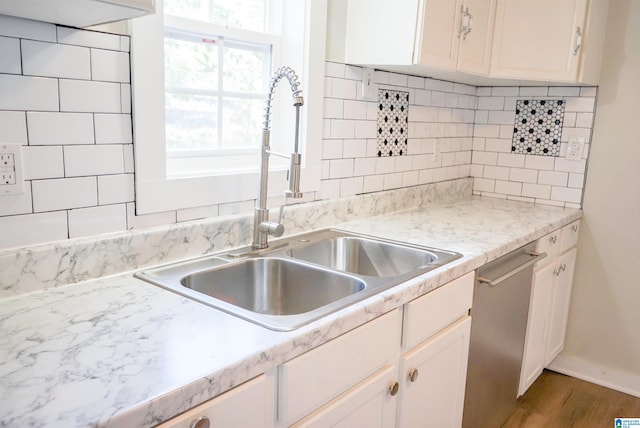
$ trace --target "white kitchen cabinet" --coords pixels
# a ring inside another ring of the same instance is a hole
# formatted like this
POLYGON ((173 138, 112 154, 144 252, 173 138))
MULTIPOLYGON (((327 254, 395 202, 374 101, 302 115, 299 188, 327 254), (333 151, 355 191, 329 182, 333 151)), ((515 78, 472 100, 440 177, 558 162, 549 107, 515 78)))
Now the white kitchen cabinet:
POLYGON ((576 221, 538 240, 537 252, 547 252, 548 256, 536 265, 533 276, 532 287, 522 367, 518 394, 522 396, 542 372, 561 351, 564 345, 576 258, 576 248, 579 231, 579 221, 576 221))
POLYGON ((461 71, 486 75, 489 69, 491 44, 495 6, 495 0, 349 0, 347 8, 345 46, 345 59, 347 63, 377 66, 419 66, 450 71, 461 71))
POLYGON ((358 427, 377 428, 393 427, 395 422, 397 397, 391 394, 390 388, 395 387, 397 376, 397 367, 389 365, 345 393, 294 425, 293 427, 323 428, 327 427, 346 428, 358 427))
POLYGON ((471 323, 471 317, 466 316, 402 357, 400 364, 400 394, 398 407, 397 426, 405 428, 418 427, 459 427, 462 423, 471 323))
POLYGON ((235 388, 161 424, 156 428, 199 428, 207 425, 203 422, 207 419, 212 427, 235 427, 239 428, 250 427, 274 427, 274 415, 273 411, 275 395, 274 394, 273 383, 269 381, 266 375, 262 375, 235 388))
POLYGON ((597 84, 603 46, 608 6, 608 0, 498 0, 496 11, 490 74, 493 77, 576 83, 597 84))
POLYGON ((472 302, 474 275, 473 271, 406 304, 402 310, 395 310, 302 355, 280 366, 278 426, 322 427, 460 426, 464 401, 470 327, 469 311, 472 302))
MULTIPOLYGON (((278 419, 281 424, 288 426, 300 420, 357 385, 382 368, 395 365, 401 341, 402 317, 400 310, 394 310, 299 356, 281 365, 279 369, 278 419)), ((332 409, 339 409, 340 414, 356 412, 359 400, 352 401, 348 395, 333 403, 332 409)), ((322 418, 329 421, 334 417, 330 411, 325 409, 322 418)), ((386 385, 381 391, 387 391, 386 385)))
POLYGON ((155 0, 18 0, 0 0, 0 14, 15 16, 23 18, 60 24, 76 27, 83 27, 142 16, 155 11, 155 0))

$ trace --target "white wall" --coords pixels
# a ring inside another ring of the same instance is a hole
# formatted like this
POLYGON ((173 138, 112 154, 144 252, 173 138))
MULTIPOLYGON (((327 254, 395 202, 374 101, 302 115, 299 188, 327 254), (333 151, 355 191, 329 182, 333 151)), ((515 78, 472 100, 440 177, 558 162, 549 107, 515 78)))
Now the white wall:
POLYGON ((577 268, 564 356, 576 358, 607 369, 621 371, 640 378, 640 265, 638 258, 640 254, 640 180, 640 135, 638 131, 638 103, 640 96, 640 3, 636 0, 615 0, 611 2, 590 159, 584 199, 584 214, 578 251, 577 268))

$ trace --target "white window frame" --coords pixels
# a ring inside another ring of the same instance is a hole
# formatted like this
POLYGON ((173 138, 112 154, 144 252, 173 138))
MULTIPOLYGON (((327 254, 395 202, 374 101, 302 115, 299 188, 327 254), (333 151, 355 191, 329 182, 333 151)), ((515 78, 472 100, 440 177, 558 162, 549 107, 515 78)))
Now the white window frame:
MULTIPOLYGON (((131 47, 136 199, 136 214, 144 214, 248 200, 257 198, 258 182, 257 171, 218 174, 209 176, 187 177, 167 177, 165 133, 164 70, 163 48, 164 44, 164 19, 161 0, 157 0, 157 13, 131 21, 131 47)), ((301 112, 301 148, 303 163, 301 189, 304 193, 320 190, 320 168, 323 122, 324 70, 327 11, 327 0, 282 0, 284 12, 299 11, 305 20, 284 21, 289 33, 298 37, 304 36, 304 56, 288 57, 284 48, 280 58, 272 64, 274 69, 282 65, 292 66, 300 76, 305 104, 301 112)), ((286 169, 279 168, 270 172, 269 183, 269 196, 279 196, 286 187, 286 169)), ((283 83, 280 92, 288 90, 283 83)), ((274 117, 274 127, 279 121, 274 117)))

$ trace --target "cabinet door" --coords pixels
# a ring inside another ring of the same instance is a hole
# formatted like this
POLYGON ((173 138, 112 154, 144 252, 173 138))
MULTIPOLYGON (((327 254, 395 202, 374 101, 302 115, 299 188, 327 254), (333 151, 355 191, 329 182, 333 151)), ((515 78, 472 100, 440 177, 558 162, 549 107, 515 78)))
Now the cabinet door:
POLYGON ((547 365, 561 352, 564 346, 566 331, 575 266, 577 250, 575 248, 559 258, 556 264, 556 276, 552 292, 549 322, 549 328, 547 350, 547 355, 545 365, 547 365))
POLYGON ((587 0, 497 0, 496 19, 491 65, 491 75, 495 77, 524 78, 528 79, 576 82, 580 63, 580 50, 576 48, 578 40, 578 33, 584 33, 587 0))
POLYGON ((270 427, 274 426, 273 410, 275 397, 274 392, 268 386, 273 384, 269 382, 264 374, 259 377, 245 383, 182 414, 158 426, 158 428, 189 428, 200 418, 205 417, 209 419, 211 426, 236 428, 251 427, 270 427))
POLYGON ((397 366, 388 366, 336 399, 292 426, 295 427, 322 428, 326 427, 345 428, 357 427, 378 428, 393 427, 395 419, 397 398, 389 393, 389 387, 397 380, 397 366))
POLYGON ((464 10, 468 12, 469 28, 466 35, 462 34, 459 46, 458 61, 457 66, 460 71, 483 75, 488 75, 490 67, 491 52, 493 37, 493 32, 495 16, 496 0, 464 0, 464 10))
POLYGON ((423 18, 419 21, 415 44, 414 62, 421 65, 431 66, 452 71, 456 70, 459 39, 458 34, 460 30, 462 0, 421 0, 419 12, 423 18))
POLYGON ((543 268, 534 272, 532 283, 532 287, 522 365, 518 395, 522 395, 533 383, 542 372, 546 364, 547 322, 551 300, 551 294, 555 277, 556 263, 552 263, 547 265, 543 268))
POLYGON ((471 317, 466 317, 452 325, 401 358, 400 369, 400 388, 398 408, 397 426, 405 428, 414 427, 460 427, 462 422, 471 322, 471 317))

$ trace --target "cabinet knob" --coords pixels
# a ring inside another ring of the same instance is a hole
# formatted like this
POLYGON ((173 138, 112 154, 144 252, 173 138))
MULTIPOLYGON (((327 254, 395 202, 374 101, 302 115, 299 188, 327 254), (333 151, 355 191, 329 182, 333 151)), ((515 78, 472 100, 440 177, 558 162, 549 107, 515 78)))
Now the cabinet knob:
POLYGON ((417 380, 419 373, 418 369, 414 368, 408 371, 408 377, 411 382, 415 382, 417 380))
POLYGON ((396 396, 399 390, 399 383, 397 382, 393 382, 390 386, 389 384, 388 390, 391 396, 396 396))
POLYGON ((190 427, 191 428, 210 428, 210 419, 205 416, 201 416, 191 422, 190 427))
POLYGON ((573 232, 577 232, 578 230, 578 225, 576 224, 577 225, 572 225, 571 229, 573 232))
POLYGON ((557 241, 557 237, 558 236, 554 235, 550 237, 549 240, 552 244, 555 244, 557 241))

